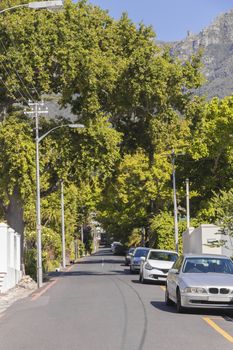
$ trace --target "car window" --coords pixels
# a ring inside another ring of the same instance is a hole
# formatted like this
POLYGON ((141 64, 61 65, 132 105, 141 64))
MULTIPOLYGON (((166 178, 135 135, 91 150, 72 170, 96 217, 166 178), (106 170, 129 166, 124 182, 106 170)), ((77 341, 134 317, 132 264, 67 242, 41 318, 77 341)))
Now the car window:
POLYGON ((150 253, 149 251, 148 259, 155 260, 170 261, 175 262, 177 260, 178 256, 176 253, 167 252, 151 251, 150 253))
POLYGON ((180 256, 176 261, 173 266, 174 269, 180 270, 183 262, 183 256, 180 256))
POLYGON ((233 264, 231 260, 230 259, 216 258, 207 258, 209 257, 205 258, 199 257, 201 258, 186 258, 185 263, 184 261, 183 272, 186 273, 218 273, 233 274, 233 264))
POLYGON ((135 257, 146 257, 148 253, 148 250, 144 249, 139 249, 135 251, 134 256, 135 257))
POLYGON ((135 249, 136 248, 130 248, 128 252, 129 253, 133 253, 135 249))

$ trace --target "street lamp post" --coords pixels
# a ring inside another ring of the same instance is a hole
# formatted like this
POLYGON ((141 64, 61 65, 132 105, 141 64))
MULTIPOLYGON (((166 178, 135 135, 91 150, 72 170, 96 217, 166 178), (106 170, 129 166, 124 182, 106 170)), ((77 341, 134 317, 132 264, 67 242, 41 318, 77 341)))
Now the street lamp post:
POLYGON ((177 210, 177 206, 176 189, 176 185, 175 168, 175 153, 173 148, 172 153, 172 168, 173 186, 173 195, 174 213, 174 222, 175 240, 175 248, 178 253, 178 225, 177 210))
POLYGON ((66 266, 66 253, 65 236, 65 225, 64 208, 64 187, 63 178, 61 181, 61 222, 62 240, 62 267, 65 268, 66 266))
MULTIPOLYGON (((42 250, 41 241, 41 225, 40 204, 40 186, 39 155, 39 142, 43 139, 49 134, 53 131, 57 129, 62 127, 77 128, 84 128, 84 124, 70 124, 60 125, 55 127, 51 129, 40 137, 38 135, 38 129, 39 125, 38 120, 38 115, 37 113, 36 132, 36 142, 38 153, 36 159, 36 169, 37 179, 36 183, 37 189, 37 228, 38 254, 37 253, 38 259, 38 273, 37 271, 38 279, 38 287, 40 288, 43 283, 42 261, 41 254, 42 250)), ((65 257, 65 228, 64 205, 64 194, 63 179, 61 182, 61 209, 62 231, 62 258, 63 268, 67 267, 66 266, 65 257)))
MULTIPOLYGON (((29 102, 29 104, 33 109, 24 113, 28 114, 32 114, 35 118, 36 130, 36 211, 37 223, 36 227, 37 235, 37 284, 39 289, 43 284, 42 256, 41 230, 41 210, 40 187, 40 178, 39 155, 39 143, 49 134, 53 131, 57 129, 62 127, 77 128, 84 128, 84 124, 70 124, 60 125, 55 127, 51 129, 41 136, 39 136, 39 115, 48 113, 47 109, 42 111, 39 106, 44 106, 44 103, 37 103, 39 102, 33 103, 29 102)), ((65 263, 65 238, 64 221, 64 205, 63 203, 62 216, 62 238, 63 260, 63 267, 65 263)))

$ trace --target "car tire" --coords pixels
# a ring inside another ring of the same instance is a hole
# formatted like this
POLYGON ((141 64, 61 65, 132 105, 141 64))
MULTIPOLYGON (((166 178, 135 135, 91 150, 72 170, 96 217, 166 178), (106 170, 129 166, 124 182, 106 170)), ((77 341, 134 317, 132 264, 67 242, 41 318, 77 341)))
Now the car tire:
POLYGON ((133 275, 134 272, 132 266, 130 264, 130 271, 133 275))
POLYGON ((141 277, 141 282, 142 284, 146 284, 146 280, 143 275, 143 273, 141 277))
POLYGON ((166 286, 165 297, 165 302, 167 306, 172 306, 173 305, 173 301, 169 298, 169 295, 167 287, 166 286))
POLYGON ((178 313, 182 313, 183 312, 183 308, 181 302, 181 298, 180 291, 178 288, 176 294, 176 300, 177 298, 176 303, 176 309, 178 313))

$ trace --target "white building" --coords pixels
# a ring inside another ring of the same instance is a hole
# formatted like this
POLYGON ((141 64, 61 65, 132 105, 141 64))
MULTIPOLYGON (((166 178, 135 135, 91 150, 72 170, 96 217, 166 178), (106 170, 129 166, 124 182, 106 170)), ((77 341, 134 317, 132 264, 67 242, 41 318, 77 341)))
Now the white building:
POLYGON ((204 254, 220 254, 225 255, 229 257, 233 257, 233 237, 219 233, 220 228, 218 226, 211 224, 201 224, 197 229, 191 228, 187 229, 183 234, 183 253, 204 254), (223 246, 215 246, 223 242, 221 241, 226 241, 223 246))
POLYGON ((20 252, 20 235, 18 234, 5 223, 0 223, 0 293, 3 293, 12 288, 18 283, 22 276, 22 273, 20 267, 20 259, 21 261, 20 252))

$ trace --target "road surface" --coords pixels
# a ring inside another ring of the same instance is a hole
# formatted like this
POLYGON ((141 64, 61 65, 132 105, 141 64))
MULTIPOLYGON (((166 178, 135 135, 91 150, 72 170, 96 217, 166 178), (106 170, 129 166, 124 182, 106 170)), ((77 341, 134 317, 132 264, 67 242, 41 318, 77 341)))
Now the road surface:
POLYGON ((177 314, 174 307, 167 307, 164 302, 164 285, 139 284, 138 275, 129 273, 129 268, 123 265, 124 258, 111 255, 110 249, 102 249, 95 255, 83 258, 67 272, 56 274, 48 284, 31 296, 19 301, 9 308, 0 318, 0 350, 156 350, 228 350, 233 349, 233 319, 223 313, 214 311, 195 311, 184 314, 177 314))

